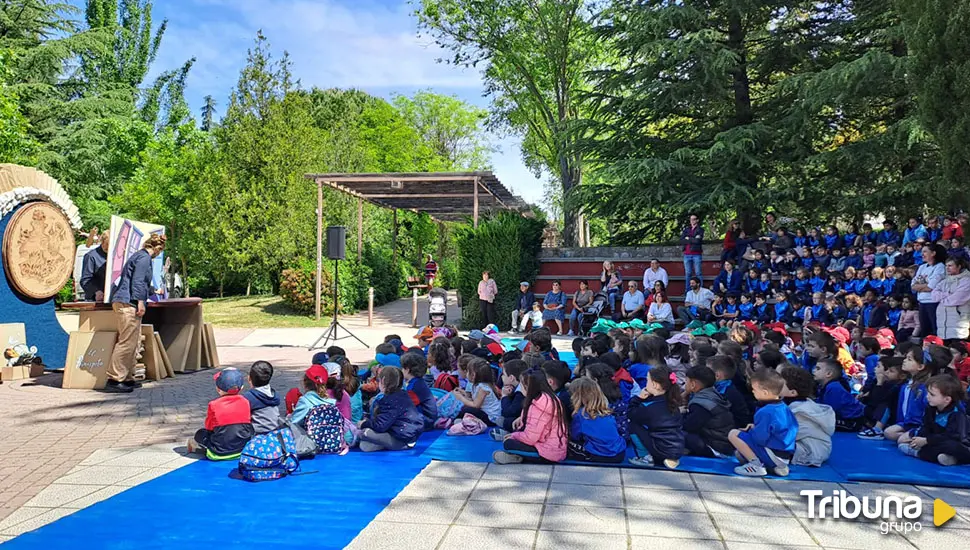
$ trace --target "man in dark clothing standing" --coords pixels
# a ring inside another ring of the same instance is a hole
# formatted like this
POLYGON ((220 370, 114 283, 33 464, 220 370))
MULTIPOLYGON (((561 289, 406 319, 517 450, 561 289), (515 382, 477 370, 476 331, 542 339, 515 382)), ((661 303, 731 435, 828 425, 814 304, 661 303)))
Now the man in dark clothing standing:
POLYGON ((102 302, 104 298, 106 271, 107 252, 109 247, 109 232, 100 235, 100 245, 86 253, 82 262, 82 272, 80 280, 80 285, 84 292, 84 300, 102 302))
POLYGON ((702 245, 704 237, 704 230, 700 223, 699 217, 695 214, 691 214, 689 218, 689 225, 682 230, 681 239, 681 243, 683 246, 685 276, 688 281, 693 275, 703 282, 702 271, 702 245))

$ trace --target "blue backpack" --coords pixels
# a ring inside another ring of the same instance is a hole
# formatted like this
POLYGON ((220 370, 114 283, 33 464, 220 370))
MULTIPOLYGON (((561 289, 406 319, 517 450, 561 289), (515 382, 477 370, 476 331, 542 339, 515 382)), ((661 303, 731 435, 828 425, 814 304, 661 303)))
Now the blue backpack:
POLYGON ((336 454, 341 452, 348 446, 344 438, 344 418, 335 405, 323 404, 312 408, 308 413, 305 421, 307 434, 317 445, 317 452, 323 454, 336 454))
POLYGON ((296 450, 296 444, 292 434, 289 429, 284 427, 267 433, 254 436, 246 445, 241 454, 238 465, 238 471, 242 479, 249 481, 262 481, 279 479, 298 471, 300 464, 296 450))

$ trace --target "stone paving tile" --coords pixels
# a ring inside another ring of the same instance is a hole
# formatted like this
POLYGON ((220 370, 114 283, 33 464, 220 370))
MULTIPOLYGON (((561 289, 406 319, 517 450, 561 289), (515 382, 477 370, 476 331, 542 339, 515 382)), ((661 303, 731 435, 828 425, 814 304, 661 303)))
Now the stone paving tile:
POLYGON ((798 550, 815 549, 820 548, 816 545, 810 546, 775 545, 754 543, 745 543, 733 541, 725 541, 728 550, 798 550))
POLYGON ((650 487, 674 490, 679 490, 696 491, 697 489, 690 475, 683 473, 669 472, 660 470, 656 470, 636 468, 621 468, 621 474, 624 487, 650 487))
POLYGON ((125 491, 131 487, 113 485, 99 489, 92 493, 79 499, 69 502, 62 507, 66 508, 82 509, 107 499, 115 495, 125 491))
POLYGON ((434 499, 466 500, 471 494, 479 480, 473 479, 454 479, 444 483, 441 479, 420 475, 414 479, 399 493, 398 497, 404 497, 434 499))
POLYGON ((351 550, 434 550, 448 529, 447 525, 433 525, 410 523, 395 523, 380 521, 374 521, 351 542, 347 548, 351 550))
POLYGON ((598 467, 570 465, 556 465, 552 477, 552 483, 561 483, 585 485, 602 485, 617 486, 621 485, 620 468, 598 467))
POLYGON ((4 532, 8 529, 18 524, 31 519, 42 514, 48 510, 45 508, 21 507, 0 521, 0 533, 4 532))
POLYGON ((752 494, 756 492, 760 494, 772 491, 763 478, 749 478, 734 476, 728 476, 701 474, 690 474, 696 484, 698 489, 703 492, 738 492, 752 494))
POLYGON ((698 493, 691 491, 666 491, 661 489, 653 488, 624 487, 623 491, 627 509, 634 509, 649 510, 657 512, 670 512, 674 513, 685 512, 706 513, 704 502, 698 493))
POLYGON ((174 471, 172 468, 150 468, 143 472, 117 482, 113 485, 128 487, 132 487, 151 480, 174 471))
POLYGON ((471 494, 470 500, 533 503, 544 503, 548 487, 548 483, 524 482, 513 482, 490 480, 481 480, 471 494))
POLYGON ((72 474, 67 475, 55 481, 58 484, 68 484, 97 485, 102 486, 117 483, 140 474, 147 472, 148 468, 123 467, 117 466, 91 466, 72 474))
POLYGON ((553 472, 553 466, 549 465, 522 464, 506 465, 502 465, 490 463, 482 477, 484 479, 493 479, 509 481, 548 482, 553 472))
POLYGON ((802 525, 794 518, 772 518, 767 522, 764 517, 734 514, 730 515, 718 514, 713 517, 723 539, 728 541, 751 542, 776 545, 797 545, 812 546, 816 544, 802 525))
POLYGON ((624 510, 619 508, 607 508, 547 505, 545 508, 540 526, 540 531, 563 531, 579 533, 597 533, 614 534, 626 532, 626 523, 624 510))
POLYGON ((480 478, 488 465, 487 463, 476 463, 450 462, 434 460, 421 472, 422 476, 438 477, 443 478, 476 479, 480 478))
POLYGON ((559 484, 553 483, 549 489, 546 503, 553 504, 580 506, 610 507, 623 508, 623 489, 618 486, 604 486, 559 484))
POLYGON ((748 495, 741 493, 713 492, 704 492, 703 498, 710 513, 715 514, 729 514, 741 512, 752 515, 765 516, 793 517, 792 513, 779 498, 773 495, 761 495, 753 499, 748 495))
POLYGON ((99 490, 99 486, 93 485, 71 485, 53 484, 40 492, 25 504, 25 506, 34 507, 39 507, 54 508, 63 506, 70 502, 77 500, 99 490))
POLYGON ((534 530, 538 528, 542 509, 542 504, 514 503, 482 501, 468 501, 455 522, 459 525, 474 526, 483 528, 500 527, 512 529, 534 530))
POLYGON ((673 516, 636 508, 626 508, 630 535, 641 535, 655 537, 667 537, 679 539, 718 539, 719 535, 708 513, 686 513, 680 512, 673 516))
POLYGON ((536 543, 536 550, 558 550, 571 549, 594 550, 614 550, 627 548, 627 536, 623 534, 596 534, 558 531, 539 531, 536 543))
POLYGON ((441 543, 442 548, 466 550, 494 550, 498 548, 505 548, 516 549, 531 548, 536 536, 536 531, 519 529, 491 529, 484 531, 481 527, 456 525, 450 528, 441 543))
POLYGON ((849 549, 867 550, 871 548, 876 548, 888 550, 909 548, 913 547, 901 536, 892 533, 883 535, 880 530, 880 524, 879 520, 851 521, 843 521, 831 519, 802 520, 803 525, 820 545, 824 547, 835 547, 849 549))
POLYGON ((693 540, 666 538, 668 537, 657 537, 632 536, 631 550, 669 550, 672 548, 679 550, 724 550, 724 544, 719 540, 703 540, 699 539, 693 540))
POLYGON ((374 520, 380 522, 398 522, 403 523, 410 522, 424 524, 436 524, 447 525, 452 523, 465 503, 464 500, 412 498, 397 496, 374 520))
POLYGON ((38 528, 75 512, 77 510, 64 508, 42 508, 43 512, 25 521, 16 524, 4 529, 0 530, 0 534, 11 536, 16 536, 38 528))

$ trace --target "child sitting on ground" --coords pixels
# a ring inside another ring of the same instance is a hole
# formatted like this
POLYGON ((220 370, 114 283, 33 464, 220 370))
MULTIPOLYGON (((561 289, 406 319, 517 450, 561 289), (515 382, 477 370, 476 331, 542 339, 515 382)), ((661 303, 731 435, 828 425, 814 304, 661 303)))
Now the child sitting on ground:
POLYGON ((812 374, 798 367, 788 366, 781 369, 780 373, 785 382, 784 400, 797 421, 798 426, 795 451, 791 463, 796 465, 813 466, 818 467, 830 458, 832 448, 832 436, 836 428, 836 415, 831 406, 817 403, 810 398, 816 394, 816 385, 812 374))
POLYGON ((228 368, 216 373, 214 377, 219 397, 208 404, 204 428, 197 431, 187 443, 187 448, 190 453, 203 452, 211 460, 229 460, 238 458, 242 450, 254 434, 250 413, 250 405, 246 398, 238 394, 244 385, 243 373, 233 368, 228 368))
POLYGON ((328 377, 326 382, 327 392, 327 396, 334 401, 338 410, 343 418, 349 420, 352 418, 351 401, 350 395, 346 392, 344 383, 342 379, 342 368, 339 364, 332 362, 326 362, 323 366, 327 371, 328 377))
POLYGON ((630 460, 631 464, 639 466, 651 466, 660 461, 668 468, 673 469, 679 467, 679 460, 685 451, 685 439, 683 427, 683 418, 680 408, 683 403, 683 397, 675 375, 669 367, 662 365, 651 369, 648 373, 647 385, 638 396, 631 399, 628 413, 630 434, 638 457, 630 460))
POLYGON ((608 365, 613 370, 613 381, 617 383, 621 393, 621 398, 624 402, 628 402, 631 398, 640 392, 642 388, 633 378, 629 372, 622 365, 621 360, 617 354, 613 352, 609 352, 598 358, 600 363, 608 365))
POLYGON ((886 427, 895 423, 895 415, 901 389, 907 381, 907 377, 902 368, 903 358, 891 356, 881 356, 875 370, 874 377, 874 385, 860 397, 865 407, 864 413, 868 422, 871 426, 859 432, 858 437, 864 439, 883 439, 883 431, 886 427))
POLYGON ((734 387, 733 380, 737 368, 734 359, 726 355, 717 355, 710 359, 711 367, 716 377, 715 388, 731 405, 730 409, 734 420, 734 428, 742 428, 751 423, 752 416, 744 397, 738 389, 734 387))
POLYGON ((666 365, 666 356, 668 352, 668 347, 666 341, 656 335, 650 334, 645 334, 637 339, 635 352, 637 361, 630 366, 629 371, 634 381, 638 384, 641 389, 646 386, 647 380, 647 374, 650 369, 657 366, 666 365))
POLYGON ((344 389, 350 398, 351 415, 350 420, 355 423, 359 422, 363 417, 363 406, 362 393, 360 390, 361 384, 357 369, 346 357, 340 355, 333 357, 332 361, 341 367, 341 379, 344 384, 344 389))
POLYGON ((574 409, 571 402, 571 396, 567 388, 571 373, 567 364, 561 361, 546 361, 541 367, 546 376, 547 381, 562 404, 567 418, 572 418, 574 409))
POLYGON ((460 418, 467 414, 471 414, 481 420, 489 427, 497 426, 502 420, 501 409, 501 403, 496 393, 495 387, 494 372, 490 364, 485 359, 474 357, 468 364, 468 381, 469 391, 457 389, 451 393, 464 405, 458 416, 460 418))
POLYGON ((274 370, 272 365, 265 361, 256 361, 250 368, 248 379, 251 389, 247 390, 243 395, 249 403, 250 407, 251 420, 255 434, 264 434, 279 428, 281 424, 281 420, 279 408, 280 400, 276 392, 271 388, 270 383, 274 370))
POLYGON ((499 464, 512 464, 526 462, 560 462, 566 458, 568 438, 568 423, 562 405, 549 386, 545 375, 541 370, 529 369, 522 378, 522 384, 525 394, 522 416, 522 431, 517 431, 505 437, 502 450, 493 452, 493 460, 499 464))
POLYGON ((404 383, 404 388, 424 419, 424 431, 432 430, 438 417, 437 404, 435 397, 423 379, 427 366, 426 360, 423 354, 409 351, 401 357, 401 367, 404 383))
POLYGON ((884 429, 884 437, 892 441, 898 441, 902 435, 907 434, 911 437, 916 433, 921 426, 927 404, 927 394, 925 383, 939 372, 941 365, 934 361, 930 350, 924 350, 917 346, 912 346, 903 358, 902 370, 909 376, 910 382, 901 387, 896 413, 896 423, 884 429))
POLYGON ((785 386, 785 381, 777 372, 765 369, 754 373, 751 378, 752 391, 755 397, 762 405, 755 414, 754 423, 743 429, 734 429, 729 435, 729 439, 736 450, 736 456, 744 463, 734 469, 736 474, 752 477, 762 477, 770 473, 783 477, 788 475, 790 462, 794 455, 798 429, 797 420, 786 404, 780 398, 785 386))
POLYGON ((521 377, 528 368, 527 364, 521 360, 512 360, 503 364, 502 377, 501 422, 499 423, 501 430, 493 432, 503 436, 513 430, 513 423, 520 418, 525 397, 521 385, 521 377))
POLYGON ((337 405, 337 401, 329 397, 327 386, 329 375, 328 370, 323 365, 313 365, 305 371, 303 380, 304 392, 289 417, 290 422, 305 428, 306 415, 315 407, 325 405, 337 405))
POLYGON ((570 401, 575 404, 575 412, 572 417, 567 453, 567 457, 572 460, 602 463, 622 463, 626 455, 626 442, 619 434, 615 420, 604 395, 596 382, 587 378, 580 378, 569 386, 570 401))
POLYGON ((691 455, 711 458, 732 453, 733 447, 728 440, 728 434, 734 427, 734 419, 730 409, 730 404, 714 387, 716 380, 714 372, 706 366, 695 366, 688 369, 686 375, 686 391, 689 397, 687 412, 683 420, 687 453, 691 455))
POLYGON ((362 431, 360 437, 360 450, 366 452, 385 450, 402 450, 412 446, 423 431, 424 419, 402 387, 403 376, 401 369, 387 368, 382 370, 379 376, 379 388, 384 397, 377 403, 371 418, 363 420, 359 426, 362 431))
POLYGON ((609 408, 612 410, 617 424, 619 433, 625 440, 629 438, 629 420, 627 414, 629 407, 629 401, 625 401, 618 385, 614 380, 614 371, 610 366, 603 363, 595 363, 588 366, 586 370, 586 376, 596 382, 600 387, 607 399, 609 408))
POLYGON ((818 361, 814 371, 814 377, 818 384, 818 402, 832 407, 836 415, 836 429, 840 431, 856 432, 865 427, 864 405, 852 395, 840 365, 831 358, 826 358, 818 361))
POLYGON ((959 381, 953 375, 945 374, 932 377, 926 382, 927 396, 927 406, 922 425, 916 435, 904 434, 897 440, 899 450, 905 454, 945 466, 970 463, 970 422, 963 404, 965 394, 959 381))
POLYGON ((458 379, 457 375, 453 374, 454 356, 453 346, 446 338, 435 338, 429 347, 427 359, 433 387, 449 392, 458 387, 458 379))

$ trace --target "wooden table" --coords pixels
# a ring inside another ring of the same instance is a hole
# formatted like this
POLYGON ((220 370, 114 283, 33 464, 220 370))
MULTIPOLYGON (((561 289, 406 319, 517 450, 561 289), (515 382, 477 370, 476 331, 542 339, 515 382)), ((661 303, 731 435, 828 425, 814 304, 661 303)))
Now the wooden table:
MULTIPOLYGON (((204 326, 201 298, 182 298, 147 303, 146 313, 142 321, 143 325, 151 325, 154 331, 159 333, 174 372, 189 372, 196 371, 203 367, 203 338, 204 326)), ((110 304, 91 302, 70 302, 62 304, 62 309, 78 311, 80 315, 79 332, 104 332, 117 331, 117 320, 110 304)))

